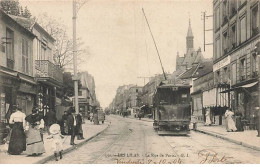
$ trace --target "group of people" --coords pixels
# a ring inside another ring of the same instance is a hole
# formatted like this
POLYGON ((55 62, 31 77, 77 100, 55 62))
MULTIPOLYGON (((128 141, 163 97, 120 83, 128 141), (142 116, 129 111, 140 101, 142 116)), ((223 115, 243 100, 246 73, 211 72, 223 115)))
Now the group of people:
MULTIPOLYGON (((239 112, 235 115, 236 119, 236 121, 233 120, 234 112, 232 112, 232 109, 228 108, 227 109, 225 113, 226 124, 226 128, 227 132, 244 131, 243 126, 242 119, 241 121, 242 117, 242 113, 240 112, 239 112)), ((211 110, 207 109, 205 114, 206 118, 205 126, 206 125, 211 125, 212 123, 210 117, 210 111, 211 110)))
POLYGON ((75 145, 74 141, 76 134, 78 140, 84 139, 83 134, 82 125, 83 119, 82 114, 76 114, 74 108, 71 107, 68 111, 65 111, 61 121, 60 125, 56 123, 57 121, 55 112, 51 111, 52 110, 47 111, 45 115, 40 114, 37 108, 33 108, 31 114, 27 116, 25 114, 19 106, 11 115, 9 121, 9 125, 11 129, 9 137, 8 153, 12 155, 20 155, 24 150, 28 156, 37 156, 45 153, 44 142, 43 138, 44 128, 46 128, 48 135, 47 139, 52 139, 52 149, 57 161, 58 157, 62 158, 62 153, 63 149, 62 147, 64 135, 71 135, 70 145, 75 145))

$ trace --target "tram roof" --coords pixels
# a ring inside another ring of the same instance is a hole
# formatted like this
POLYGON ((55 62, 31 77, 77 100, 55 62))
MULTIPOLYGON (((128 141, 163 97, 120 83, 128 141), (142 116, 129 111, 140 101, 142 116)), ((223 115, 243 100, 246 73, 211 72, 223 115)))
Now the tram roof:
POLYGON ((165 84, 157 87, 160 88, 170 88, 174 87, 183 88, 191 88, 192 86, 191 85, 177 84, 165 84))

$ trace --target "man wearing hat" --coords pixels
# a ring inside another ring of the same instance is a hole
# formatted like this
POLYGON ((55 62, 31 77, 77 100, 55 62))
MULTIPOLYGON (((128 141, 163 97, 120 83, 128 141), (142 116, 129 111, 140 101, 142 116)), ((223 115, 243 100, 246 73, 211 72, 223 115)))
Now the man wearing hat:
POLYGON ((74 141, 75 137, 77 134, 78 133, 77 130, 76 126, 77 124, 76 119, 77 121, 76 117, 75 110, 72 106, 68 111, 67 124, 68 122, 68 134, 72 135, 71 136, 70 145, 75 145, 74 141))

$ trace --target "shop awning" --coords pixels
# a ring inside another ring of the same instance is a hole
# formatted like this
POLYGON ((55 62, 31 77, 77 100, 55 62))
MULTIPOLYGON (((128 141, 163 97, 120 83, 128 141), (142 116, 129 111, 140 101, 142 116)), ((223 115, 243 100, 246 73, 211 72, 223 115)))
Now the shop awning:
POLYGON ((225 90, 226 91, 219 92, 222 93, 226 93, 232 91, 236 89, 243 88, 249 88, 254 86, 259 82, 258 81, 244 85, 240 86, 225 90))

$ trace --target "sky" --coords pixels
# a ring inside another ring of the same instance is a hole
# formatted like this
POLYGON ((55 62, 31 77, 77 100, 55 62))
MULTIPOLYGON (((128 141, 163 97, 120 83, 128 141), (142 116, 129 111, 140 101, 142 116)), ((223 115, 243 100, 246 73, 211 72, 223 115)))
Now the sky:
MULTIPOLYGON (((207 15, 212 15, 213 4, 212 0, 117 0, 88 0, 80 9, 77 14, 77 37, 80 37, 84 43, 82 49, 87 49, 90 55, 81 55, 85 59, 84 63, 78 62, 78 72, 87 71, 94 76, 96 87, 96 93, 102 107, 107 107, 112 101, 116 93, 116 89, 121 85, 134 84, 144 86, 144 80, 137 77, 148 77, 162 73, 162 71, 156 50, 150 33, 142 11, 143 7, 160 54, 163 66, 166 72, 172 73, 175 69, 175 62, 178 51, 182 57, 186 51, 186 37, 190 18, 194 39, 194 47, 196 50, 200 47, 205 58, 209 58, 213 57, 213 45, 206 46, 206 51, 203 50, 203 29, 202 12, 205 10, 207 15)), ((27 6, 33 16, 37 17, 43 13, 47 13, 50 16, 64 23, 69 35, 72 37, 72 0, 57 0, 53 1, 47 0, 19 0, 22 6, 27 6)), ((206 29, 212 29, 213 25, 213 18, 209 17, 206 21, 206 29)), ((212 43, 213 33, 210 31, 206 33, 206 43, 212 43)))

